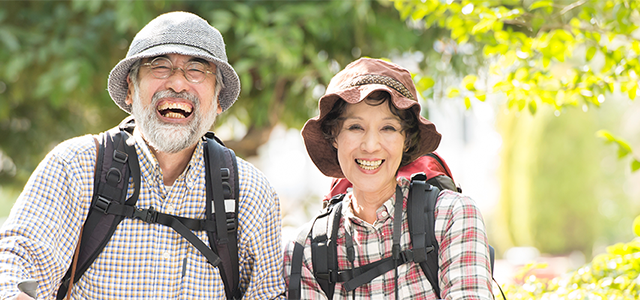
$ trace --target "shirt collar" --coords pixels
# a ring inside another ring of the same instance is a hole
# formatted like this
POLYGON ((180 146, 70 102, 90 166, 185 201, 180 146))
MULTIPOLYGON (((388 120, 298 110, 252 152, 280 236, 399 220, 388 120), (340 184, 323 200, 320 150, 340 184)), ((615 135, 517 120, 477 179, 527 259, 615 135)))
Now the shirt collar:
MULTIPOLYGON (((162 182, 162 173, 157 159, 146 142, 142 137, 139 130, 135 130, 133 135, 137 146, 136 149, 138 155, 142 180, 146 180, 148 178, 157 181, 162 182)), ((194 170, 204 170, 203 150, 204 140, 200 139, 188 164, 184 171, 177 180, 184 176, 188 187, 193 187, 198 179, 198 173, 194 170)))
MULTIPOLYGON (((378 221, 384 222, 387 218, 394 216, 395 211, 394 207, 396 199, 396 193, 392 193, 394 194, 377 209, 376 213, 378 217, 378 221), (383 218, 383 214, 386 210, 386 214, 383 218)), ((343 203, 342 212, 343 215, 352 221, 361 222, 361 219, 355 216, 352 206, 353 193, 352 189, 348 189, 343 203)), ((403 198, 402 200, 406 202, 410 186, 410 180, 404 177, 397 177, 397 183, 400 187, 402 192, 403 198)))

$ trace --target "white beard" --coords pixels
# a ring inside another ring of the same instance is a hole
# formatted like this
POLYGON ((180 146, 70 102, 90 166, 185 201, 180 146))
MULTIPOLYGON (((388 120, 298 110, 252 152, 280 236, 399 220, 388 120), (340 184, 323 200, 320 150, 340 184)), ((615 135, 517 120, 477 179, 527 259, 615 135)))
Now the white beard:
POLYGON ((137 86, 133 92, 132 114, 135 118, 136 122, 136 129, 140 131, 146 142, 152 147, 158 151, 168 153, 175 153, 188 148, 196 144, 199 140, 211 127, 215 121, 217 114, 215 109, 212 109, 210 113, 206 115, 201 115, 200 105, 200 101, 197 96, 184 92, 179 93, 169 90, 158 92, 154 94, 150 105, 143 108, 137 86), (180 124, 164 123, 158 118, 156 108, 158 103, 161 99, 167 97, 187 99, 193 104, 193 108, 192 112, 193 116, 192 120, 186 124, 180 124))

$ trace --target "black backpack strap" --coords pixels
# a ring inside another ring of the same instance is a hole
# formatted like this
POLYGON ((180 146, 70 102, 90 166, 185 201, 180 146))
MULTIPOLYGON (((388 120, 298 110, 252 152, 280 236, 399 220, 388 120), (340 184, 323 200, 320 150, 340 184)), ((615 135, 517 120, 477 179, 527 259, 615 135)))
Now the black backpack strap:
POLYGON ((242 292, 239 288, 239 268, 237 242, 237 231, 238 223, 237 216, 239 193, 239 187, 236 156, 233 151, 223 146, 221 142, 211 133, 207 135, 204 154, 205 158, 207 188, 206 192, 207 196, 206 211, 207 218, 215 223, 215 230, 207 232, 210 244, 221 258, 220 273, 225 286, 225 292, 228 299, 242 299, 242 292))
POLYGON ((312 228, 311 235, 312 264, 316 280, 321 287, 328 299, 332 299, 334 294, 335 284, 338 280, 337 239, 337 234, 340 220, 342 216, 342 202, 337 202, 335 205, 329 206, 327 212, 321 215, 316 219, 315 224, 312 228))
POLYGON ((412 180, 407 210, 409 214, 409 229, 412 245, 414 262, 419 264, 430 283, 437 298, 440 298, 440 289, 438 281, 438 246, 435 234, 435 209, 437 197, 439 194, 439 189, 420 180, 412 180))
MULTIPOLYGON (((102 203, 106 201, 120 203, 125 203, 130 174, 134 177, 134 193, 126 202, 135 204, 139 195, 140 181, 138 162, 134 146, 127 143, 130 136, 124 129, 130 119, 126 119, 117 127, 99 135, 100 143, 95 167, 94 194, 87 218, 83 226, 82 234, 79 241, 79 251, 76 271, 73 276, 75 284, 81 278, 84 273, 95 260, 109 241, 117 226, 124 216, 109 215, 102 212, 100 208, 102 203), (136 158, 129 161, 129 157, 136 158)), ((57 299, 63 299, 66 295, 70 282, 72 267, 70 267, 61 281, 61 285, 58 290, 57 299)))
POLYGON ((288 295, 287 299, 293 300, 297 300, 301 299, 301 277, 303 260, 304 252, 304 247, 306 243, 306 240, 310 237, 311 229, 314 226, 315 222, 318 218, 317 217, 314 221, 305 226, 300 232, 297 237, 295 242, 292 256, 291 261, 291 268, 289 280, 288 291, 288 295))
MULTIPOLYGON (((341 210, 341 202, 345 195, 340 194, 333 197, 328 203, 328 205, 321 214, 316 217, 313 222, 308 223, 299 233, 295 242, 291 262, 291 267, 288 290, 288 299, 301 299, 301 276, 304 252, 304 247, 308 238, 311 238, 312 256, 312 261, 314 269, 314 277, 317 273, 316 266, 320 262, 316 262, 314 254, 319 251, 325 252, 329 250, 327 243, 323 243, 323 248, 314 250, 319 245, 313 240, 328 240, 326 229, 328 225, 328 221, 329 215, 336 210, 341 210), (314 231, 312 230, 317 226, 324 228, 314 231), (314 235, 322 235, 314 238, 314 235)), ((326 296, 330 290, 332 293, 335 282, 331 283, 328 281, 321 283, 316 276, 316 279, 321 286, 326 296)), ((319 272, 330 273, 326 267, 319 272)), ((337 261, 337 245, 333 243, 336 247, 335 252, 335 256, 337 261)), ((337 236, 337 226, 335 226, 335 231, 334 236, 337 236)), ((337 262, 334 269, 337 270, 337 262)))

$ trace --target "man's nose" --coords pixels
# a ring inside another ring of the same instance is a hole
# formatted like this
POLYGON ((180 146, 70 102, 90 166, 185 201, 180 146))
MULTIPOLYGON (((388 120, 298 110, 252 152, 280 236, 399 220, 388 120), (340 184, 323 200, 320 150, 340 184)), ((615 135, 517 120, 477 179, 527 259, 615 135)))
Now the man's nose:
POLYGON ((189 88, 189 82, 186 77, 186 75, 183 69, 178 67, 174 67, 170 76, 166 78, 166 83, 165 85, 167 89, 171 89, 175 92, 179 93, 183 91, 187 91, 189 88))

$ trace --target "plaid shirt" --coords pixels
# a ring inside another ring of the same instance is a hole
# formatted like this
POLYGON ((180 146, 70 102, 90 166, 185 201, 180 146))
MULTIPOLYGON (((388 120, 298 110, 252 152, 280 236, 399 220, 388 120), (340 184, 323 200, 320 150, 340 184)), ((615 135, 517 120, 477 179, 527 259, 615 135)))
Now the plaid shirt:
MULTIPOLYGON (((483 220, 477 207, 471 199, 460 194, 445 190, 438 197, 435 214, 436 218, 435 231, 439 247, 439 281, 443 299, 493 299, 488 246, 483 220)), ((355 216, 351 207, 353 193, 349 192, 345 196, 338 234, 338 263, 341 270, 353 268, 346 257, 345 232, 349 232, 353 239, 356 254, 354 268, 391 256, 393 240, 392 236, 393 228, 395 194, 377 210, 377 221, 372 225, 355 216)), ((398 289, 399 299, 437 299, 427 278, 418 263, 409 262, 398 267, 398 289)), ((346 292, 341 283, 336 283, 334 299, 349 299, 353 297, 360 299, 395 299, 395 274, 393 270, 373 279, 370 283, 361 286, 350 293, 346 292)), ((301 299, 323 299, 327 298, 313 276, 310 239, 306 239, 304 251, 301 290, 301 299)), ((400 244, 402 250, 410 249, 410 239, 406 209, 410 181, 401 177, 398 182, 403 192, 402 234, 400 244)), ((285 253, 285 279, 288 283, 291 270, 291 260, 294 242, 287 244, 285 253)))
MULTIPOLYGON (((16 285, 21 279, 33 278, 39 281, 38 299, 54 299, 61 279, 70 265, 82 225, 89 211, 93 190, 96 149, 92 136, 83 136, 66 141, 51 151, 35 170, 18 199, 8 219, 0 230, 0 299, 6 299, 18 293, 16 285)), ((95 261, 73 288, 71 298, 76 299, 221 299, 225 297, 224 286, 218 268, 211 266, 200 252, 170 227, 125 218, 119 225, 109 242, 95 261)), ((238 214, 239 224, 238 240, 240 272, 240 287, 247 299, 281 299, 285 288, 282 276, 280 210, 278 197, 261 172, 245 161, 238 158, 240 193, 238 214)), ((204 218, 205 206, 205 165, 203 157, 203 142, 199 143, 186 169, 172 186, 164 186, 162 172, 155 157, 138 134, 134 134, 141 172, 141 188, 137 206, 143 208, 153 205, 158 211, 190 218, 204 218)), ((208 245, 208 238, 205 231, 195 231, 196 235, 208 245)), ((130 182, 128 196, 134 191, 130 182)))

